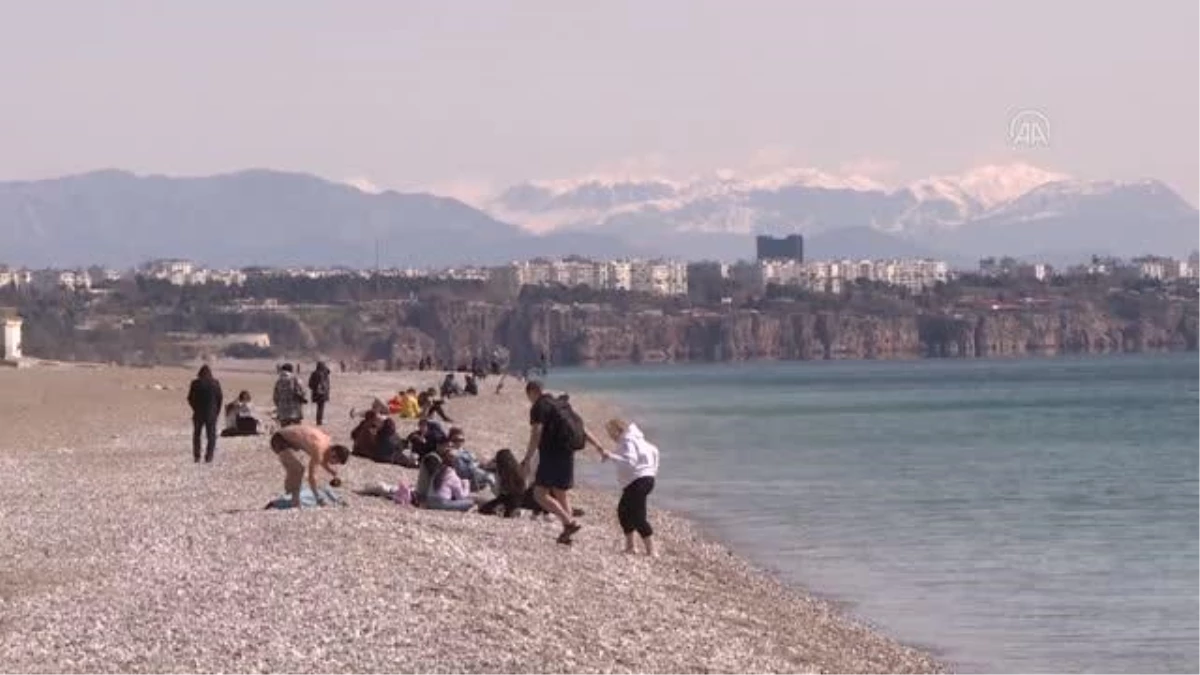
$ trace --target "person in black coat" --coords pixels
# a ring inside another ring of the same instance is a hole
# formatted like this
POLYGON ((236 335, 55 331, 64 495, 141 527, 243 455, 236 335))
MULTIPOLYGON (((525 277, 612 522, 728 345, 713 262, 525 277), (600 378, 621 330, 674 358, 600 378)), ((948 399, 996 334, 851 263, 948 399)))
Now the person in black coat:
POLYGON ((309 388, 312 395, 312 400, 316 407, 316 425, 323 425, 325 406, 329 400, 330 392, 330 370, 324 362, 318 362, 308 381, 309 388))
POLYGON ((223 394, 219 381, 213 377, 210 367, 204 364, 199 370, 196 378, 191 383, 187 399, 193 413, 193 456, 196 463, 200 462, 201 457, 200 442, 202 429, 206 435, 206 449, 204 457, 206 463, 211 463, 216 449, 217 423, 223 407, 223 394))

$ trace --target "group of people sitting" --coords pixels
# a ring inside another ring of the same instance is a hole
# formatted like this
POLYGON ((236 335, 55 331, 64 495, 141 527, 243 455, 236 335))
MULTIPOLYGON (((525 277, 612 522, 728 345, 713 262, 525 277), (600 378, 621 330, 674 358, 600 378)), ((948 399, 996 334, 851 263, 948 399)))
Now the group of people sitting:
POLYGON ((564 527, 557 541, 568 546, 579 529, 582 510, 571 508, 568 493, 574 486, 574 454, 589 444, 595 447, 603 461, 615 463, 622 493, 617 512, 628 552, 634 552, 635 536, 640 536, 646 552, 653 555, 652 529, 647 518, 647 498, 654 488, 658 467, 658 451, 635 425, 618 419, 609 420, 604 428, 616 446, 611 452, 584 427, 582 419, 572 410, 567 395, 553 396, 545 392, 538 381, 526 382, 526 394, 530 401, 530 440, 523 459, 519 460, 510 448, 501 449, 486 463, 466 448, 466 434, 460 426, 450 426, 441 400, 429 390, 418 396, 413 388, 398 394, 403 412, 415 413, 417 424, 413 431, 402 437, 392 416, 393 407, 376 399, 351 433, 352 448, 335 444, 323 430, 303 425, 286 426, 272 436, 271 444, 286 472, 285 485, 293 506, 300 507, 300 485, 306 469, 298 454, 308 454, 307 472, 310 490, 318 504, 322 503, 315 475, 319 468, 335 476, 330 485, 339 486, 338 469, 352 455, 380 462, 418 469, 417 477, 411 489, 402 483, 384 492, 398 503, 434 510, 469 511, 512 518, 527 510, 535 516, 545 514, 556 516, 564 527), (485 500, 479 493, 489 489, 493 496, 485 500))

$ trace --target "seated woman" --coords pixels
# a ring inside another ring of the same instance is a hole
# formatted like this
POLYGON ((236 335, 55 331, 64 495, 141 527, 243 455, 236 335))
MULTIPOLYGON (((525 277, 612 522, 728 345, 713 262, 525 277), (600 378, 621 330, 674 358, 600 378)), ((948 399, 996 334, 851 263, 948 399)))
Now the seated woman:
POLYGON ((458 427, 452 427, 448 432, 450 450, 453 461, 453 465, 459 477, 465 481, 468 481, 471 492, 477 492, 489 488, 493 488, 496 480, 494 475, 482 467, 474 454, 465 448, 465 435, 462 429, 458 427))
POLYGON ((415 492, 416 506, 432 510, 447 510, 464 512, 470 510, 475 504, 466 491, 452 466, 443 461, 440 453, 434 452, 427 455, 421 459, 415 492))
POLYGON ((498 514, 509 519, 518 516, 523 505, 527 490, 525 480, 518 461, 511 449, 505 448, 497 452, 494 462, 497 480, 495 490, 497 497, 481 505, 478 510, 480 514, 489 515, 498 514))
POLYGON ((221 433, 223 437, 245 436, 258 435, 259 421, 255 418, 251 404, 251 396, 248 391, 242 390, 237 399, 225 406, 225 426, 221 433))

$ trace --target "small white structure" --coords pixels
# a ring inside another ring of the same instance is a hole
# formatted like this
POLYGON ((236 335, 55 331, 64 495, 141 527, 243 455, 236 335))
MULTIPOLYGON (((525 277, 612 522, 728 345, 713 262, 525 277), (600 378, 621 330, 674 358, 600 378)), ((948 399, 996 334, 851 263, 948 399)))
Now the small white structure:
POLYGON ((22 359, 21 343, 23 320, 19 317, 10 315, 3 318, 3 361, 10 364, 14 364, 19 363, 22 359))

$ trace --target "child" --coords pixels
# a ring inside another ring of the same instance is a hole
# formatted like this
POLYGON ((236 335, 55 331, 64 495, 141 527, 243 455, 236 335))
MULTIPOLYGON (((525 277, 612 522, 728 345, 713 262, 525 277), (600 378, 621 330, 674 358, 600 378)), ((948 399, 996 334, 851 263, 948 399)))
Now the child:
POLYGON ((625 553, 632 554, 636 553, 634 533, 640 534, 647 555, 655 556, 652 537, 653 531, 647 519, 647 499, 654 487, 659 461, 659 452, 657 447, 647 441, 639 428, 635 425, 619 419, 610 419, 606 425, 606 430, 616 444, 615 452, 602 451, 604 460, 612 460, 616 465, 618 480, 623 490, 618 506, 618 518, 625 536, 625 553))

